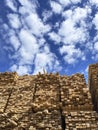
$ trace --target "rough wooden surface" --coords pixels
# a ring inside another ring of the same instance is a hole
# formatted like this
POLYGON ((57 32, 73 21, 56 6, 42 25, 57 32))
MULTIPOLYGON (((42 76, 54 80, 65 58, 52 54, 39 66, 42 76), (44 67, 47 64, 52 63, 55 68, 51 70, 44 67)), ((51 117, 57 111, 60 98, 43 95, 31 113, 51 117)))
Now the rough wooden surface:
MULTIPOLYGON (((98 115, 96 111, 94 111, 94 110, 96 106, 92 102, 92 98, 97 99, 98 95, 97 91, 94 93, 97 89, 90 86, 90 92, 86 84, 84 77, 84 75, 80 74, 75 74, 71 76, 60 76, 58 73, 54 74, 50 73, 50 74, 45 73, 43 74, 39 73, 39 74, 34 76, 30 75, 18 76, 18 74, 16 73, 10 73, 6 72, 8 73, 1 73, 0 76, 0 126, 0 130, 66 130, 98 130, 98 115), (90 96, 95 93, 95 97, 90 96), (91 95, 90 93, 91 90, 91 95)), ((94 82, 96 84, 95 79, 93 75, 94 82)), ((91 70, 90 73, 92 73, 91 70)))
POLYGON ((89 86, 92 98, 92 101, 94 105, 94 111, 95 109, 98 113, 98 63, 94 64, 89 66, 89 70, 88 74, 89 72, 88 86, 89 86))

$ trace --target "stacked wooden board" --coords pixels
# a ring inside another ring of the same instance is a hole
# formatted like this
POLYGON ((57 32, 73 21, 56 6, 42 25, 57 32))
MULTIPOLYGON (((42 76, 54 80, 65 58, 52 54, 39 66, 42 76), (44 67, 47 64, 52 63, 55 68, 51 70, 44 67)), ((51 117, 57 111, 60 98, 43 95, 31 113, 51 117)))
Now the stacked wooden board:
POLYGON ((94 64, 89 66, 89 73, 88 86, 89 86, 92 98, 92 101, 94 105, 94 111, 95 109, 98 113, 98 63, 94 64))
POLYGON ((1 113, 1 120, 0 129, 4 129, 8 130, 12 129, 20 129, 18 130, 25 129, 29 129, 34 130, 32 129, 39 130, 45 129, 50 130, 48 129, 55 130, 62 130, 61 125, 61 113, 59 109, 57 109, 57 105, 59 104, 58 93, 58 91, 56 91, 58 84, 56 83, 58 79, 55 79, 58 77, 54 76, 44 75, 39 76, 40 75, 34 77, 30 76, 19 77, 19 78, 15 85, 17 86, 10 86, 12 91, 9 99, 9 102, 7 98, 6 102, 8 102, 7 105, 7 106, 4 112, 1 113), (51 80, 53 81, 54 79, 54 86, 50 86, 52 85, 51 80), (52 79, 47 79, 47 77, 47 76, 51 78, 52 79), (30 84, 31 78, 32 80, 32 82, 30 84), (44 88, 45 84, 47 86, 44 88), (45 78, 46 76, 46 79, 43 78, 45 78), (41 91, 42 88, 42 93, 41 91), (42 86, 41 84, 42 82, 42 86), (56 84, 56 88, 55 86, 56 84))
MULTIPOLYGON (((37 109, 37 105, 40 110, 42 109, 42 110, 46 108, 47 109, 59 109, 59 105, 60 101, 59 103, 60 98, 59 100, 60 95, 59 86, 59 75, 51 74, 47 75, 49 74, 41 74, 43 75, 38 75, 33 82, 34 83, 35 81, 35 93, 33 101, 32 107, 36 106, 37 109)), ((32 87, 32 82, 31 85, 32 87)))
POLYGON ((18 74, 15 72, 9 73, 11 72, 6 72, 4 73, 0 73, 0 85, 2 86, 3 85, 7 85, 11 83, 15 84, 18 78, 18 74))
POLYGON ((63 109, 67 111, 75 110, 79 111, 81 110, 86 111, 86 110, 88 111, 93 110, 93 106, 91 100, 91 96, 89 90, 86 86, 85 80, 83 75, 79 74, 74 74, 76 75, 72 75, 71 77, 66 78, 62 78, 61 91, 61 100, 63 104, 63 109))
POLYGON ((61 123, 60 112, 56 110, 49 111, 46 109, 44 110, 38 111, 34 113, 31 113, 33 112, 29 110, 28 112, 23 113, 19 114, 21 113, 10 113, 0 114, 0 118, 3 118, 2 119, 2 120, 0 119, 0 124, 1 122, 0 126, 0 130, 62 130, 61 123), (6 122, 5 120, 6 118, 6 122))
POLYGON ((6 85, 4 85, 0 86, 0 93, 1 91, 0 98, 0 130, 13 130, 14 128, 14 127, 18 129, 18 127, 17 126, 19 121, 21 117, 21 116, 25 115, 22 113, 28 113, 29 109, 31 108, 30 105, 32 99, 33 93, 33 84, 31 89, 30 84, 30 83, 32 79, 32 76, 20 76, 15 82, 13 85, 14 79, 13 82, 9 82, 9 84, 7 84, 7 80, 4 80, 4 81, 6 85))
POLYGON ((3 113, 6 105, 7 99, 8 101, 9 94, 8 89, 5 89, 4 86, 0 86, 0 113, 3 113))
POLYGON ((54 130, 58 130, 56 129, 61 130, 62 130, 61 125, 60 112, 56 110, 49 111, 48 109, 44 109, 46 110, 41 110, 40 112, 40 110, 32 114, 32 112, 24 116, 21 121, 20 121, 18 126, 19 128, 23 128, 33 130, 33 129, 36 130, 51 130, 49 129, 54 130))
POLYGON ((66 130, 98 130, 98 123, 97 118, 98 118, 96 114, 96 112, 92 111, 94 112, 90 111, 76 111, 72 112, 66 112, 64 113, 66 122, 66 130))
POLYGON ((38 74, 35 79, 31 82, 31 87, 34 82, 35 84, 35 94, 33 100, 32 106, 31 106, 33 113, 34 111, 33 118, 32 118, 34 122, 35 119, 35 125, 32 121, 33 127, 35 127, 35 130, 62 130, 61 121, 61 113, 59 103, 60 105, 60 100, 59 96, 60 98, 59 83, 59 75, 57 74, 40 74, 39 72, 39 76, 38 74))
POLYGON ((1 79, 5 80, 1 80, 0 89, 0 130, 66 130, 98 130, 98 115, 95 110, 94 112, 93 109, 93 105, 91 99, 91 95, 89 91, 89 88, 87 88, 85 80, 83 75, 81 74, 77 74, 70 76, 61 76, 57 73, 55 74, 51 73, 49 74, 45 73, 43 74, 39 73, 38 75, 31 76, 33 75, 16 76, 19 77, 11 82, 8 82, 5 78, 11 77, 12 73, 7 73, 7 77, 6 76, 2 78, 3 74, 1 74, 1 79))

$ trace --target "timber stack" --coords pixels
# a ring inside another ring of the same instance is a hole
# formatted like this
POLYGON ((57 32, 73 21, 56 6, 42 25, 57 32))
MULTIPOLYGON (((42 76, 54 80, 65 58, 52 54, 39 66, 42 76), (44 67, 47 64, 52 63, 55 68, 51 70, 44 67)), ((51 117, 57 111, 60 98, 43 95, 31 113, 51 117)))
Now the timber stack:
POLYGON ((10 83, 15 84, 18 78, 18 74, 15 72, 10 73, 12 72, 6 72, 4 73, 0 73, 0 86, 5 85, 9 85, 10 83))
POLYGON ((89 66, 89 73, 88 71, 89 75, 89 86, 92 98, 92 101, 95 107, 94 106, 94 111, 95 109, 98 113, 98 63, 94 64, 89 66))
POLYGON ((10 73, 12 72, 0 73, 0 130, 98 130, 98 96, 98 64, 93 64, 95 65, 90 65, 89 70, 89 81, 88 83, 89 87, 87 87, 85 80, 84 75, 78 73, 71 76, 65 76, 67 75, 60 76, 59 73, 54 74, 52 73, 49 74, 45 72, 42 75, 39 71, 39 74, 35 75, 30 75, 18 76, 17 72, 10 73))

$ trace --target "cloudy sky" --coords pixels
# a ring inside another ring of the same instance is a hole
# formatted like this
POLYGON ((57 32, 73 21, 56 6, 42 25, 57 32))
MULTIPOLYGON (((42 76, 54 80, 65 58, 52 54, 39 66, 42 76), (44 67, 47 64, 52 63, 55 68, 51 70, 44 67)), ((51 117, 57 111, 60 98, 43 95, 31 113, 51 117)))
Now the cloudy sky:
POLYGON ((20 75, 25 74, 35 74, 43 71, 43 68, 49 72, 57 72, 57 71, 61 74, 65 74, 70 75, 78 72, 83 73, 87 76, 87 68, 89 64, 98 62, 98 0, 0 0, 0 72, 11 71, 17 71, 20 75))

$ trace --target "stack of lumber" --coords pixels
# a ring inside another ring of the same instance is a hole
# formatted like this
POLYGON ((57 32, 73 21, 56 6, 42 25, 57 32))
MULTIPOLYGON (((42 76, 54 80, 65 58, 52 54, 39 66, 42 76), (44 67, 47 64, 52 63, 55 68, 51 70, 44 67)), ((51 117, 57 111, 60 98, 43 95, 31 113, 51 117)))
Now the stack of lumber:
MULTIPOLYGON (((6 83, 2 84, 2 87, 0 84, 0 111, 3 112, 7 112, 11 111, 16 112, 22 112, 27 110, 28 108, 29 110, 30 103, 33 98, 34 92, 34 88, 32 83, 32 88, 30 85, 31 79, 32 81, 32 76, 20 76, 16 81, 16 82, 13 86, 12 82, 9 82, 8 86, 6 83), (29 103, 29 107, 28 105, 29 103)), ((14 75, 15 74, 11 73, 12 74, 8 73, 7 76, 8 77, 3 77, 5 75, 2 75, 2 76, 3 78, 1 79, 9 77, 8 79, 10 80, 9 78, 13 79, 12 78, 11 76, 15 77, 14 76, 14 75)))
POLYGON ((26 75, 24 76, 19 77, 17 82, 16 82, 15 86, 6 86, 6 90, 8 93, 8 96, 5 101, 5 104, 6 108, 4 111, 4 107, 2 112, 0 115, 2 119, 0 120, 1 124, 0 125, 0 129, 4 129, 8 130, 12 129, 27 129, 34 130, 32 129, 39 130, 43 129, 50 130, 48 129, 55 130, 61 130, 61 117, 60 112, 61 111, 57 110, 57 103, 59 103, 58 95, 58 91, 57 87, 58 87, 57 81, 59 81, 56 75, 52 75, 51 73, 51 76, 47 75, 40 75, 32 77, 26 75), (9 87, 11 91, 11 95, 8 91, 8 89, 9 87), (32 83, 31 80, 31 78, 32 79, 32 83), (10 94, 10 98, 9 95, 9 93, 10 94), (49 78, 50 76, 50 80, 49 78), (42 92, 41 90, 42 88, 42 92))
MULTIPOLYGON (((18 124, 23 116, 23 115, 28 113, 31 108, 31 105, 34 93, 34 89, 33 85, 34 87, 33 83, 31 88, 30 84, 31 80, 33 80, 32 76, 20 76, 17 80, 15 84, 13 85, 10 81, 9 85, 2 84, 2 87, 0 84, 0 130, 14 130, 15 127, 15 130, 17 130, 18 128, 18 124)), ((19 129, 20 130, 20 127, 19 129)))
POLYGON ((33 114, 31 110, 27 111, 29 112, 21 113, 8 113, 0 114, 0 129, 3 130, 3 129, 6 130, 25 130, 23 129, 30 130, 62 130, 61 123, 61 121, 60 112, 56 110, 48 111, 50 110, 46 109, 44 110, 38 111, 34 113, 33 114), (5 120, 6 118, 6 122, 5 120))
POLYGON ((7 100, 9 96, 9 91, 6 89, 4 89, 4 86, 0 86, 0 113, 3 113, 6 105, 7 100))
POLYGON ((90 89, 93 88, 92 83, 93 81, 92 76, 96 75, 97 77, 98 73, 98 63, 94 64, 89 65, 88 74, 88 85, 90 89))
POLYGON ((63 110, 69 111, 72 110, 78 110, 76 111, 80 110, 78 111, 83 110, 88 110, 86 111, 90 110, 89 111, 93 109, 93 106, 91 100, 91 95, 88 88, 86 86, 85 79, 84 81, 84 76, 81 74, 76 74, 74 75, 73 75, 70 77, 64 79, 64 78, 63 76, 61 87, 61 99, 63 106, 63 110))
POLYGON ((40 112, 40 110, 34 113, 30 113, 24 116, 23 117, 21 121, 19 122, 19 126, 17 127, 24 128, 28 128, 28 126, 30 130, 34 130, 32 129, 39 130, 51 130, 49 129, 54 130, 62 130, 61 126, 60 113, 59 111, 55 110, 50 111, 47 109, 43 110, 41 110, 40 112))
POLYGON ((97 121, 98 116, 96 112, 94 111, 77 111, 79 112, 75 111, 73 112, 66 112, 64 113, 66 122, 66 130, 98 130, 98 119, 97 121))
POLYGON ((19 87, 21 87, 30 86, 31 82, 34 78, 36 76, 28 75, 22 75, 24 76, 19 76, 18 80, 17 80, 15 85, 19 87))
POLYGON ((88 85, 90 89, 91 94, 93 103, 94 105, 94 111, 95 109, 98 113, 98 63, 96 64, 90 65, 89 68, 89 77, 88 82, 89 84, 88 85))
MULTIPOLYGON (((35 94, 32 106, 33 109, 39 110, 43 109, 42 110, 46 108, 47 109, 59 109, 59 105, 60 101, 59 103, 60 98, 59 85, 59 75, 51 74, 41 74, 39 75, 35 78, 33 82, 37 83, 35 85, 35 94)), ((32 86, 32 83, 31 84, 32 86)))
POLYGON ((30 109, 33 96, 34 92, 34 88, 32 87, 33 88, 26 86, 24 87, 22 87, 17 89, 13 88, 13 90, 11 91, 13 91, 9 100, 8 105, 6 111, 6 112, 10 112, 11 110, 11 112, 20 113, 28 111, 30 109))
POLYGON ((42 111, 39 111, 32 116, 32 125, 37 129, 35 130, 40 129, 45 129, 50 130, 48 129, 54 130, 58 130, 56 129, 61 130, 62 130, 61 125, 60 116, 60 112, 58 110, 54 110, 50 111, 47 109, 46 109, 42 111), (35 119, 35 123, 34 121, 35 119))
MULTIPOLYGON (((86 87, 86 83, 83 75, 81 74, 77 74, 70 76, 61 76, 57 73, 55 74, 51 73, 49 74, 45 73, 43 74, 39 73, 38 75, 33 76, 29 75, 19 76, 14 85, 11 81, 8 86, 4 84, 0 85, 0 130, 64 130, 66 127, 66 130, 98 130, 98 120, 97 113, 93 111, 93 105, 91 99, 91 95, 88 88, 86 87)), ((1 78, 1 79, 5 79, 8 77, 4 76, 6 77, 1 78)), ((4 81, 5 80, 1 80, 3 84, 4 81)), ((8 75, 12 75, 12 73, 10 74, 8 75)))
POLYGON ((92 76, 93 81, 92 82, 93 87, 91 89, 92 100, 94 104, 94 108, 98 113, 98 76, 96 74, 92 76))
POLYGON ((18 74, 16 72, 10 73, 11 72, 6 72, 4 73, 0 73, 0 85, 2 86, 3 85, 7 85, 11 83, 15 84, 15 82, 16 82, 18 78, 18 74))

